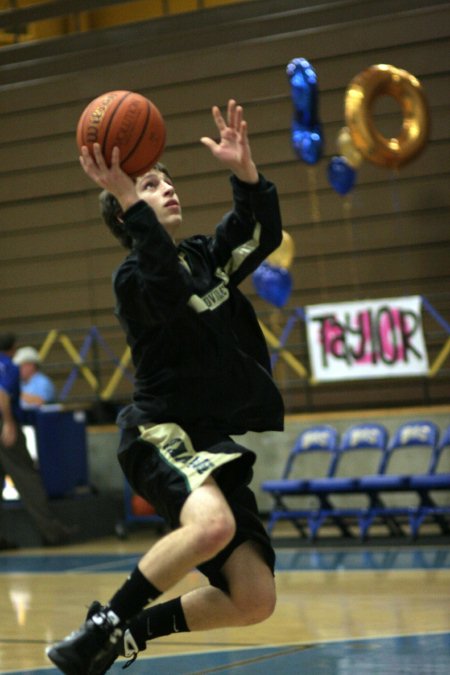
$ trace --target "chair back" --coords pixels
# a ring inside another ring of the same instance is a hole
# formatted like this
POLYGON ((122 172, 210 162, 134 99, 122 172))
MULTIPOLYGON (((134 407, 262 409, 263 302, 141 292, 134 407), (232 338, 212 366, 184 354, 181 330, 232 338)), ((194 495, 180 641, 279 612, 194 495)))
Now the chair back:
POLYGON ((348 475, 352 476, 379 473, 383 465, 387 447, 388 437, 387 429, 381 423, 361 423, 350 426, 344 433, 338 449, 338 455, 336 473, 346 473, 346 465, 350 465, 348 468, 348 475), (352 458, 348 455, 352 452, 352 458), (357 470, 360 465, 360 471, 357 470))
POLYGON ((382 473, 386 473, 388 468, 390 472, 403 473, 411 475, 422 473, 428 473, 433 463, 439 436, 439 430, 436 424, 430 421, 424 420, 408 422, 400 425, 391 437, 382 473), (405 451, 409 450, 407 461, 403 470, 399 471, 393 462, 394 456, 401 462, 405 463, 405 451), (401 459, 398 451, 403 451, 403 456, 401 459), (418 452, 421 447, 424 450, 418 452))
POLYGON ((296 439, 290 453, 283 472, 283 479, 291 477, 294 465, 297 464, 300 457, 304 458, 307 454, 325 455, 327 464, 324 476, 329 476, 333 475, 336 461, 339 438, 337 430, 330 425, 316 425, 307 428, 300 433, 296 439))
POLYGON ((439 473, 450 473, 450 424, 443 432, 440 441, 437 443, 435 452, 433 456, 430 468, 430 474, 439 473))

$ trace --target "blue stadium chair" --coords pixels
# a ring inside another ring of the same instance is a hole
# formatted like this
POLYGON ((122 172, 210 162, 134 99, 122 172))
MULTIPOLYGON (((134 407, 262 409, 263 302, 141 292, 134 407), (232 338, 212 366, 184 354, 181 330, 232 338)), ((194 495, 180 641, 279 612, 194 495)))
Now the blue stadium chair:
POLYGON ((368 455, 370 454, 375 462, 374 466, 376 473, 379 473, 385 465, 388 439, 388 433, 386 428, 382 424, 376 423, 363 423, 350 426, 343 435, 341 443, 339 447, 336 471, 337 475, 345 459, 350 457, 349 453, 353 453, 360 450, 364 450, 364 466, 361 465, 361 472, 355 471, 354 462, 352 462, 352 478, 368 474, 368 455))
POLYGON ((450 525, 448 517, 450 513, 450 504, 447 498, 446 503, 439 504, 430 492, 445 491, 450 492, 450 425, 444 431, 440 440, 436 445, 430 461, 428 474, 410 476, 410 487, 417 492, 420 498, 420 504, 416 511, 410 517, 411 534, 414 539, 418 536, 420 527, 424 520, 430 516, 440 527, 442 533, 450 534, 450 525))
POLYGON ((375 519, 381 518, 397 526, 399 535, 403 532, 394 517, 405 515, 410 519, 416 507, 408 507, 388 506, 381 499, 381 493, 404 492, 411 492, 411 476, 415 473, 419 474, 427 472, 422 469, 414 469, 414 461, 424 467, 429 467, 433 459, 439 435, 439 428, 432 421, 414 421, 401 424, 391 437, 379 474, 360 478, 358 482, 360 490, 366 492, 370 498, 370 505, 360 522, 361 537, 364 539, 375 519), (408 472, 396 473, 399 458, 405 466, 405 457, 411 459, 408 465, 408 472))
POLYGON ((411 448, 415 448, 414 454, 417 454, 417 448, 422 448, 421 454, 423 454, 422 463, 428 467, 432 459, 439 437, 439 430, 436 424, 430 421, 415 421, 402 424, 392 436, 388 446, 388 453, 386 457, 386 464, 384 470, 386 473, 387 467, 392 468, 394 456, 399 457, 399 452, 404 451, 408 452, 411 448))
POLYGON ((367 473, 368 469, 372 465, 375 471, 380 471, 384 464, 388 437, 388 433, 385 427, 378 423, 362 423, 350 426, 344 433, 338 449, 334 471, 332 477, 315 479, 310 481, 308 489, 319 498, 320 507, 317 511, 309 520, 311 536, 314 539, 323 523, 330 518, 336 523, 343 533, 350 534, 343 519, 355 517, 360 521, 367 508, 346 506, 342 507, 337 506, 330 501, 330 496, 334 495, 345 494, 347 502, 350 502, 349 495, 360 494, 359 478, 367 473), (359 472, 353 460, 357 452, 362 455, 359 472), (350 463, 350 471, 346 468, 350 463))
POLYGON ((434 453, 430 467, 430 474, 450 474, 450 424, 443 432, 440 440, 437 444, 435 453, 434 453))
POLYGON ((302 535, 305 536, 305 530, 301 521, 311 516, 312 509, 292 509, 286 503, 288 498, 310 495, 309 484, 310 480, 307 476, 312 469, 304 466, 313 454, 315 459, 320 455, 325 459, 324 474, 328 477, 332 476, 336 465, 338 442, 338 434, 336 429, 329 425, 317 425, 306 429, 299 434, 290 452, 284 467, 281 478, 264 481, 261 486, 262 490, 270 494, 274 501, 274 505, 269 515, 268 530, 270 534, 276 523, 282 519, 291 521, 302 535))

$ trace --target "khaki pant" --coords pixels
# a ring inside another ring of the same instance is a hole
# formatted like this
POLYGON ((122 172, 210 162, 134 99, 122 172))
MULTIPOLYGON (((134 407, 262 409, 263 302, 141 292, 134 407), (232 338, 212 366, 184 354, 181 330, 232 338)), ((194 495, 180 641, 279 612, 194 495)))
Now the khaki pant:
POLYGON ((47 544, 59 543, 66 533, 66 528, 56 518, 50 508, 47 495, 44 489, 40 475, 33 462, 26 447, 25 436, 18 425, 17 440, 13 446, 6 447, 0 442, 0 490, 3 486, 5 475, 9 475, 12 479, 24 506, 47 544))

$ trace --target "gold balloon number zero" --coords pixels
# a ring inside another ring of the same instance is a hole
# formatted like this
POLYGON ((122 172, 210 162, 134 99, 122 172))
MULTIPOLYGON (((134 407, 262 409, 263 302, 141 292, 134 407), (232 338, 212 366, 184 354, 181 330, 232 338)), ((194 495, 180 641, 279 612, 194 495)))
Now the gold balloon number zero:
POLYGON ((411 161, 421 152, 428 140, 430 123, 428 106, 423 89, 418 79, 406 71, 390 65, 381 64, 370 67, 355 76, 347 88, 345 98, 345 117, 354 145, 366 160, 383 167, 399 167, 411 161), (383 95, 392 96, 400 105, 403 120, 400 133, 397 137, 387 138, 378 131, 373 120, 373 107, 376 99, 383 95))

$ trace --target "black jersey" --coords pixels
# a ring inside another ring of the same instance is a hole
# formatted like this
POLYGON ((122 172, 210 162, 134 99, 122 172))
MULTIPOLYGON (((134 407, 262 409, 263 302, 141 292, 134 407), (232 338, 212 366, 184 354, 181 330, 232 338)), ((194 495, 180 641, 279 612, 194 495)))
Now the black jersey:
POLYGON ((246 185, 232 176, 234 207, 217 226, 214 236, 192 236, 176 246, 158 221, 152 209, 143 200, 132 206, 124 215, 125 224, 134 241, 133 249, 115 273, 116 314, 126 333, 135 368, 135 389, 132 403, 119 413, 118 423, 123 429, 149 423, 174 422, 187 429, 208 428, 229 434, 282 429, 284 412, 281 396, 271 376, 267 347, 252 306, 238 288, 239 283, 255 269, 281 242, 281 221, 276 187, 261 176, 258 185, 246 185))

